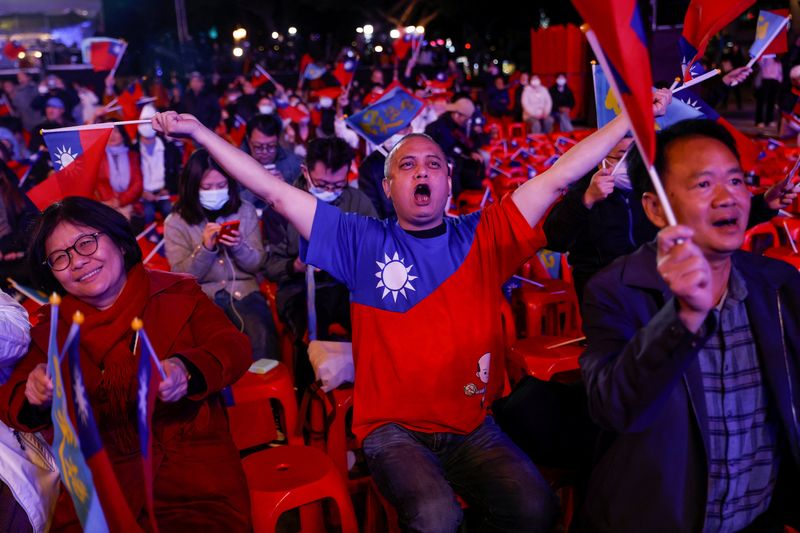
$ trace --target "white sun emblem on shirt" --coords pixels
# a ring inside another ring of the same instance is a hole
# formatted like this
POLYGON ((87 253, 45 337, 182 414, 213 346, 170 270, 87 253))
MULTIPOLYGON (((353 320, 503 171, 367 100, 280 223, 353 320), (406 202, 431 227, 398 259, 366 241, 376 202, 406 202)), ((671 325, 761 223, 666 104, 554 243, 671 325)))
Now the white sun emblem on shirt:
POLYGON ((85 391, 80 374, 76 374, 74 380, 74 392, 79 416, 83 425, 86 425, 88 418, 88 403, 85 395, 85 391))
POLYGON ((73 154, 70 147, 63 146, 57 147, 55 154, 57 160, 59 164, 59 168, 56 170, 60 170, 70 165, 77 158, 77 154, 73 154))
POLYGON ((375 273, 375 276, 379 278, 377 288, 383 288, 382 299, 391 293, 394 301, 396 302, 398 293, 403 295, 407 299, 405 289, 414 290, 416 289, 409 283, 419 277, 408 274, 414 265, 406 267, 403 259, 400 259, 396 251, 391 259, 387 254, 384 254, 384 262, 376 261, 380 271, 375 273))

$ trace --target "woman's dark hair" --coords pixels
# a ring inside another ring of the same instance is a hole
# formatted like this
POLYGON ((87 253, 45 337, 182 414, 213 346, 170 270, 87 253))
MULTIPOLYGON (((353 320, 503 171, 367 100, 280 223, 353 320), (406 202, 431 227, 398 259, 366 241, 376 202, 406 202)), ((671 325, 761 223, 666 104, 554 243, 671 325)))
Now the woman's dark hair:
POLYGON ((182 217, 188 224, 194 225, 199 224, 206 220, 208 211, 203 208, 199 200, 200 183, 204 175, 210 170, 215 170, 221 173, 228 181, 229 199, 221 210, 214 212, 219 216, 226 216, 237 212, 241 206, 238 183, 214 161, 206 149, 198 149, 190 157, 180 177, 178 189, 179 198, 172 210, 182 217))
POLYGON ((26 255, 28 266, 32 280, 37 287, 49 294, 54 291, 64 295, 65 290, 56 279, 49 266, 45 263, 47 255, 45 247, 46 240, 60 223, 67 222, 96 229, 102 232, 121 248, 126 272, 142 261, 142 254, 132 228, 124 216, 112 208, 94 200, 82 197, 68 197, 47 207, 34 226, 26 255))
POLYGON ((24 195, 19 189, 17 183, 17 178, 13 171, 8 167, 4 161, 0 160, 0 199, 7 213, 8 218, 11 225, 15 227, 17 219, 24 209, 26 204, 24 195))
MULTIPOLYGON (((705 137, 717 140, 726 146, 733 153, 738 161, 740 158, 734 138, 723 126, 712 120, 706 119, 691 119, 679 122, 659 132, 656 138, 656 151, 654 165, 656 171, 663 181, 667 164, 666 153, 668 146, 672 143, 682 139, 693 137, 705 137)), ((628 174, 634 190, 640 193, 655 191, 642 158, 638 150, 634 148, 628 158, 628 174)))

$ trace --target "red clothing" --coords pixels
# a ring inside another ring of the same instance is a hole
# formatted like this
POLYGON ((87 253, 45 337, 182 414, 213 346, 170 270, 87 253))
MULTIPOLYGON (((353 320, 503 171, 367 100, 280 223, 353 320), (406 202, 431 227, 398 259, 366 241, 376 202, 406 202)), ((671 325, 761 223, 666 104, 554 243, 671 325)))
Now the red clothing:
MULTIPOLYGON (((74 310, 80 310, 86 316, 81 331, 81 366, 87 391, 102 439, 120 485, 134 514, 144 527, 146 520, 140 450, 136 427, 136 360, 131 351, 132 332, 129 324, 135 316, 141 316, 156 353, 163 359, 179 354, 196 367, 200 375, 191 378, 205 380, 205 390, 173 403, 157 401, 153 418, 153 467, 155 514, 161 531, 249 531, 250 515, 248 490, 238 453, 229 434, 227 417, 219 391, 237 380, 249 367, 251 349, 247 337, 237 331, 223 313, 201 290, 194 279, 184 275, 146 270, 138 264, 132 268, 122 294, 110 309, 99 311, 69 295, 64 296, 59 315, 59 344, 64 342, 74 310)), ((33 422, 24 392, 28 375, 37 364, 46 362, 50 312, 46 305, 31 333, 33 338, 29 351, 0 391, 0 417, 11 426, 28 431, 38 431, 50 425, 49 412, 38 422, 33 422)), ((55 511, 54 530, 79 529, 70 498, 63 490, 55 511)))
POLYGON ((107 202, 113 198, 118 198, 120 207, 125 206, 140 200, 143 190, 143 179, 140 167, 139 156, 137 152, 130 150, 128 154, 130 174, 130 181, 127 189, 119 193, 113 190, 110 183, 109 174, 109 165, 107 156, 102 158, 98 172, 96 195, 96 199, 103 202, 107 202))

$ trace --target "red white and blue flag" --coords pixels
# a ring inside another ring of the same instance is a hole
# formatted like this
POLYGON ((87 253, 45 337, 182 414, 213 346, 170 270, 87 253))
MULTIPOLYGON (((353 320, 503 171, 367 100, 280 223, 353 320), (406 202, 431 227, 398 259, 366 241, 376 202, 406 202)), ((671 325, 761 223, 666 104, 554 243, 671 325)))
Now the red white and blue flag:
POLYGON ((137 423, 141 449, 146 498, 146 506, 152 526, 157 529, 154 512, 153 499, 152 435, 151 424, 158 389, 159 379, 158 368, 154 369, 157 356, 143 327, 137 333, 140 339, 141 347, 137 368, 138 387, 137 402, 137 423))
POLYGON ((573 0, 575 7, 589 26, 586 35, 601 65, 606 71, 623 109, 629 120, 641 153, 649 165, 653 163, 655 152, 655 135, 650 61, 642 19, 636 0, 573 0))
POLYGON ((103 526, 114 532, 141 532, 120 487, 108 456, 105 450, 96 425, 80 366, 80 324, 82 318, 73 322, 62 352, 66 352, 70 378, 71 389, 67 394, 71 399, 72 418, 76 428, 80 449, 86 465, 90 470, 95 489, 94 496, 99 500, 103 517, 91 513, 87 514, 87 521, 82 523, 85 531, 99 531, 103 526))
POLYGON ((554 146, 557 151, 562 154, 569 150, 569 149, 577 144, 577 142, 564 136, 560 136, 555 139, 554 146))
POLYGON ((123 40, 105 37, 92 38, 84 39, 81 46, 83 59, 84 64, 91 64, 94 71, 97 72, 115 70, 119 62, 127 47, 127 43, 123 40))
POLYGON ((255 89, 269 82, 275 82, 271 75, 263 68, 260 65, 256 64, 250 78, 250 82, 255 89))
POLYGON ((710 39, 753 4, 755 0, 691 0, 684 21, 684 28, 679 43, 684 81, 688 81, 705 73, 705 70, 700 63, 710 39))
POLYGON ((343 87, 347 87, 351 83, 357 67, 358 62, 356 58, 351 58, 347 57, 337 63, 333 73, 333 75, 343 87))
POLYGON ((112 124, 99 124, 91 128, 43 131, 43 137, 56 173, 34 187, 27 193, 32 202, 41 210, 67 196, 82 196, 90 198, 94 197, 97 176, 100 164, 105 155, 105 148, 113 128, 112 124))

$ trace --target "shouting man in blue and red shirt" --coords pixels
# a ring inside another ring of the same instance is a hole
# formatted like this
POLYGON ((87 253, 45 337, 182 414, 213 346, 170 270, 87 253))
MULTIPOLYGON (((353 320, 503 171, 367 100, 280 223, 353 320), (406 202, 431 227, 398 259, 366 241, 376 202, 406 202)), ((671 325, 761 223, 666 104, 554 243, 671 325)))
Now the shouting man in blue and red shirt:
MULTIPOLYGON (((306 241, 301 252, 302 260, 325 270, 346 284, 351 292, 354 356, 356 368, 353 431, 361 441, 374 479, 383 493, 396 506, 402 526, 409 531, 454 531, 463 518, 456 494, 483 513, 486 528, 501 531, 549 531, 557 517, 557 500, 535 467, 487 415, 486 406, 502 391, 504 350, 500 314, 501 284, 543 244, 532 229, 565 187, 596 165, 628 131, 628 121, 620 116, 561 157, 550 170, 519 188, 510 196, 480 212, 458 218, 443 216, 451 189, 450 173, 443 150, 428 135, 409 134, 392 149, 385 162, 384 192, 393 203, 398 217, 384 221, 339 211, 278 179, 270 179, 258 163, 202 126, 194 117, 168 112, 154 117, 154 127, 171 135, 187 135, 206 148, 228 172, 290 221, 306 241)), ((655 113, 662 114, 671 97, 666 90, 654 94, 655 113)))

